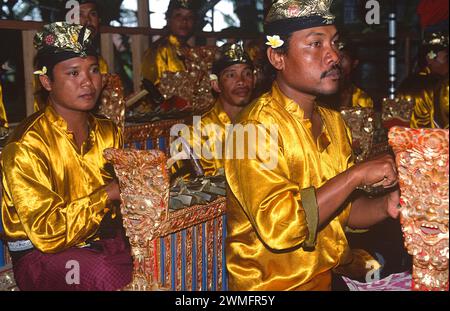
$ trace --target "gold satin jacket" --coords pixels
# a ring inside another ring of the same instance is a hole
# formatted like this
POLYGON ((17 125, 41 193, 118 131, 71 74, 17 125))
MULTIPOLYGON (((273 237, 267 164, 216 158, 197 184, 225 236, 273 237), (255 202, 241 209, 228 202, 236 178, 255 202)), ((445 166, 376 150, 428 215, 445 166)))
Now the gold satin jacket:
POLYGON ((3 96, 2 86, 0 84, 0 126, 8 128, 8 124, 5 107, 4 105, 3 96))
POLYGON ((113 179, 104 167, 107 161, 103 158, 103 150, 111 147, 122 148, 122 137, 120 131, 110 120, 102 119, 89 115, 90 136, 79 151, 72 133, 68 131, 66 121, 57 114, 53 107, 49 105, 46 109, 32 115, 19 125, 3 150, 1 159, 3 192, 2 197, 2 217, 4 232, 9 241, 24 240, 29 239, 37 249, 45 253, 55 253, 74 246, 82 246, 86 240, 94 236, 104 215, 109 210, 107 206, 107 194, 103 186, 113 179))
MULTIPOLYGON (((34 99, 34 105, 33 103, 34 112, 36 112, 40 110, 45 107, 46 107, 47 103, 43 99, 38 96, 35 96, 34 99)), ((107 74, 109 70, 108 64, 107 64, 105 59, 101 56, 98 57, 99 66, 99 70, 101 74, 107 74)), ((36 75, 34 80, 33 78, 33 82, 34 88, 36 94, 41 90, 42 86, 39 80, 39 76, 36 75)))
POLYGON ((305 251, 301 246, 307 237, 308 231, 300 190, 313 186, 318 189, 328 180, 349 168, 353 163, 351 144, 351 134, 338 112, 316 106, 325 126, 316 142, 312 136, 310 120, 303 118, 303 110, 294 101, 283 95, 275 82, 271 91, 263 95, 240 115, 238 122, 243 125, 265 125, 266 129, 272 124, 278 125, 278 143, 274 151, 278 158, 276 168, 269 170, 262 170, 260 166, 262 162, 261 157, 230 160, 225 160, 225 172, 230 190, 227 194, 227 237, 226 242, 227 266, 230 290, 331 290, 331 269, 350 275, 364 275, 366 260, 372 259, 368 253, 350 250, 344 231, 350 214, 351 205, 344 206, 336 217, 317 233, 315 250, 305 251))
MULTIPOLYGON (((207 112, 201 116, 200 122, 196 123, 189 127, 189 137, 188 141, 190 146, 199 156, 199 160, 206 176, 213 176, 218 174, 218 170, 223 168, 223 161, 225 154, 225 138, 226 126, 231 124, 231 120, 224 110, 220 101, 216 100, 214 106, 207 112)), ((186 160, 182 161, 178 161, 174 167, 172 167, 172 174, 179 176, 183 176, 184 179, 189 179, 192 175, 190 167, 186 165, 186 160)))
POLYGON ((414 107, 410 123, 410 128, 448 128, 449 124, 449 101, 448 96, 449 82, 448 78, 439 83, 437 86, 428 87, 410 95, 406 94, 405 97, 409 99, 413 99, 414 107))
POLYGON ((149 80, 155 85, 159 84, 162 74, 167 71, 172 72, 184 71, 186 68, 184 62, 180 57, 181 53, 180 49, 181 45, 178 39, 173 34, 158 40, 151 47, 147 49, 144 55, 141 67, 142 75, 144 78, 149 80))
POLYGON ((448 95, 448 78, 442 80, 431 74, 430 69, 426 68, 414 76, 406 80, 399 89, 398 96, 413 101, 414 105, 413 111, 410 122, 410 127, 413 128, 438 128, 436 127, 448 128, 448 120, 449 104, 448 99, 445 95, 446 89, 448 95), (443 123, 438 126, 435 122, 436 121, 443 123))
POLYGON ((373 108, 374 104, 372 99, 366 92, 354 85, 353 84, 352 103, 353 108, 373 108))
POLYGON ((449 77, 442 82, 440 86, 438 95, 439 101, 439 114, 438 116, 443 128, 448 129, 449 127, 449 77))
POLYGON ((217 175, 218 169, 223 168, 223 164, 225 153, 225 133, 227 125, 231 125, 231 121, 228 115, 223 109, 221 102, 218 99, 212 109, 204 114, 201 119, 201 128, 202 132, 201 139, 194 140, 192 146, 199 148, 207 146, 212 156, 206 156, 202 153, 200 161, 204 169, 205 175, 217 175), (201 142, 201 146, 197 144, 201 142))

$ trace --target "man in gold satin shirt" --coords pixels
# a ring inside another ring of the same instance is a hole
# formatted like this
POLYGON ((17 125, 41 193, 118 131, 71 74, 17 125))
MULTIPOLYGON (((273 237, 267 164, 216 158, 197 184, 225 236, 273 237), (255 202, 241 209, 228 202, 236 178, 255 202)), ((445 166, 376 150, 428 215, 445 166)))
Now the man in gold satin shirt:
POLYGON ((168 34, 164 36, 155 42, 148 48, 143 57, 141 68, 143 78, 147 79, 155 85, 159 84, 163 73, 167 71, 172 72, 184 71, 186 69, 183 57, 182 48, 188 46, 188 39, 192 36, 194 29, 197 16, 196 15, 197 4, 195 0, 171 0, 166 13, 167 27, 168 34))
POLYGON ((415 128, 448 128, 448 110, 449 104, 444 97, 440 96, 441 90, 445 91, 446 86, 448 89, 448 72, 449 68, 448 57, 448 32, 444 32, 425 33, 422 45, 419 50, 419 64, 420 68, 419 72, 414 74, 403 81, 398 90, 398 96, 404 98, 413 100, 414 107, 410 123, 410 127, 415 128))
POLYGON ((338 112, 319 107, 316 103, 316 97, 321 94, 331 94, 337 91, 340 77, 338 44, 339 38, 329 7, 330 1, 287 0, 275 2, 270 9, 265 21, 268 48, 267 53, 268 59, 277 72, 276 79, 271 89, 241 112, 236 122, 242 126, 277 127, 277 133, 269 131, 270 137, 277 137, 273 146, 270 138, 246 142, 249 149, 255 145, 259 155, 225 160, 225 174, 228 182, 226 260, 230 290, 331 290, 332 271, 356 278, 363 278, 371 265, 375 265, 372 256, 361 250, 350 250, 345 234, 345 227, 366 228, 389 217, 398 218, 399 192, 394 187, 398 181, 394 159, 388 156, 355 165, 352 157, 350 132, 338 112), (381 197, 371 198, 355 192, 358 187, 369 186, 379 184, 392 191, 381 197), (277 157, 276 165, 268 166, 262 154, 271 154, 277 157))
MULTIPOLYGON (((228 43, 221 47, 217 54, 216 59, 213 64, 211 77, 211 86, 217 99, 213 107, 207 112, 201 116, 198 123, 194 123, 193 127, 190 127, 190 136, 188 139, 194 151, 203 149, 204 151, 199 157, 205 175, 216 175, 223 166, 223 161, 225 154, 225 143, 227 126, 231 126, 238 114, 249 104, 255 85, 255 79, 253 62, 243 48, 242 42, 236 43, 228 43)), ((182 165, 177 174, 182 174, 188 176, 192 174, 183 171, 189 167, 182 165)))
POLYGON ((22 121, 10 137, 2 153, 2 184, 3 188, 1 214, 5 236, 12 259, 16 283, 21 290, 119 290, 131 281, 132 264, 129 245, 124 235, 122 225, 113 203, 120 199, 118 183, 107 168, 103 153, 106 148, 121 148, 123 143, 120 131, 111 120, 98 118, 88 112, 94 107, 100 93, 102 84, 97 55, 89 29, 81 26, 58 22, 46 26, 34 38, 39 68, 36 72, 43 87, 48 93, 49 106, 22 121))

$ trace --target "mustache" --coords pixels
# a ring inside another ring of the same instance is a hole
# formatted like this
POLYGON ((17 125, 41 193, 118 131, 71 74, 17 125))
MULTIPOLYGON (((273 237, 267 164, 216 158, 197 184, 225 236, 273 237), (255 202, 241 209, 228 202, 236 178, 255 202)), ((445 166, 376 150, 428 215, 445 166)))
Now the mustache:
POLYGON ((245 91, 249 92, 252 90, 248 87, 244 87, 246 86, 242 87, 238 87, 234 89, 233 88, 233 92, 245 91))
POLYGON ((339 64, 334 64, 330 69, 326 71, 321 74, 320 79, 322 79, 331 74, 333 74, 337 73, 341 74, 341 66, 340 68, 339 64))

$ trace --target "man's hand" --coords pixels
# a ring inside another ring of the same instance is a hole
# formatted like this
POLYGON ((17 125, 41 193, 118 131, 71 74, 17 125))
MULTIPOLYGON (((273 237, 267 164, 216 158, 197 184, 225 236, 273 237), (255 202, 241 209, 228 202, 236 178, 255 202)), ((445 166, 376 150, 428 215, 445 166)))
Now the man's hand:
POLYGON ((120 200, 120 190, 118 182, 115 180, 106 185, 105 189, 108 195, 108 199, 111 201, 120 200))
POLYGON ((392 156, 388 155, 385 155, 378 158, 358 164, 353 167, 353 171, 356 175, 358 183, 358 186, 382 186, 386 188, 392 187, 396 185, 398 181, 396 166, 395 162, 392 156))
POLYGON ((395 219, 399 217, 400 211, 399 207, 400 199, 400 194, 398 189, 394 191, 393 191, 388 194, 387 195, 387 199, 386 214, 395 219))

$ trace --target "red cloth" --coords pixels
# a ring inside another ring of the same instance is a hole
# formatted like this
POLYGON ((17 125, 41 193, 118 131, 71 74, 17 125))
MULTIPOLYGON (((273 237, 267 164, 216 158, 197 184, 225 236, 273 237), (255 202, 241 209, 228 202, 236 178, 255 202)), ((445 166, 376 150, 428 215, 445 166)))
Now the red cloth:
POLYGON ((448 0, 421 0, 417 8, 417 12, 420 17, 420 22, 423 29, 429 26, 431 26, 449 18, 449 4, 448 0))
POLYGON ((20 290, 31 291, 112 291, 121 289, 130 283, 132 279, 132 263, 131 250, 120 233, 113 239, 107 239, 94 242, 102 248, 101 250, 90 248, 78 248, 74 247, 62 252, 55 254, 45 254, 37 250, 32 251, 21 258, 13 265, 14 276, 17 284, 20 290), (73 271, 72 266, 66 267, 67 262, 76 260, 79 264, 79 284, 67 284, 66 280, 66 276, 69 272, 73 271))

